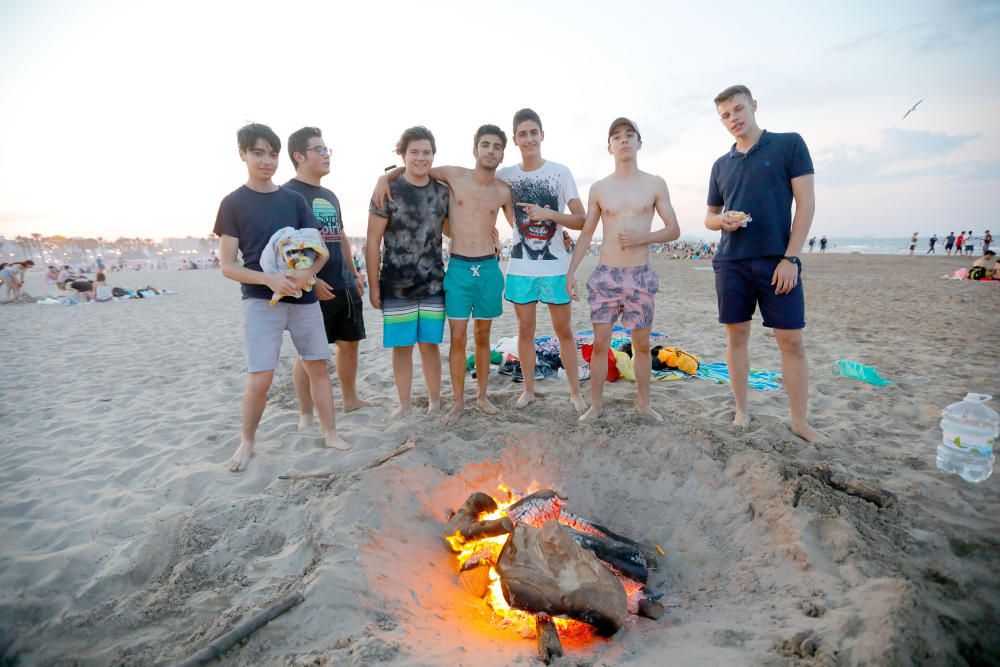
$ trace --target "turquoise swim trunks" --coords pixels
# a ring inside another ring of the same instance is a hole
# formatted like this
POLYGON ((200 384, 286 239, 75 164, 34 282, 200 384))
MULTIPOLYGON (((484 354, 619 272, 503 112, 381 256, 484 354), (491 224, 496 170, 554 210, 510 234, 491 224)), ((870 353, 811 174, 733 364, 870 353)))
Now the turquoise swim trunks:
POLYGON ((383 348, 412 346, 417 343, 441 344, 443 338, 444 326, 444 296, 440 293, 431 296, 409 299, 387 297, 382 300, 383 328, 383 348))
POLYGON ((502 300, 504 280, 497 258, 493 255, 478 257, 468 257, 452 253, 444 280, 446 318, 461 320, 472 318, 478 320, 486 320, 499 318, 503 312, 502 300))
POLYGON ((532 276, 508 275, 506 279, 506 289, 505 298, 516 304, 525 304, 540 302, 547 304, 560 305, 571 303, 571 299, 566 289, 566 275, 544 276, 532 276))

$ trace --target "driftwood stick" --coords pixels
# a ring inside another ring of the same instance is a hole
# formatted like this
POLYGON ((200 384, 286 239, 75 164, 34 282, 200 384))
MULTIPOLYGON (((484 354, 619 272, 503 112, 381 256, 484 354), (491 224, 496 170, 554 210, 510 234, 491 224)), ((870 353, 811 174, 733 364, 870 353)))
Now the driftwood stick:
POLYGON ((295 591, 288 594, 265 609, 255 614, 250 618, 238 624, 230 631, 214 640, 207 646, 183 661, 177 664, 177 667, 198 667, 206 664, 220 657, 233 646, 247 638, 262 627, 304 600, 301 592, 295 591))
POLYGON ((543 613, 539 613, 535 616, 536 624, 537 646, 538 656, 546 665, 550 664, 554 657, 559 657, 563 655, 563 651, 555 625, 550 615, 543 613))
POLYGON ((828 464, 818 464, 804 471, 811 476, 837 490, 860 498, 881 507, 887 507, 897 500, 895 494, 887 490, 837 471, 832 470, 828 464))
POLYGON ((319 473, 291 474, 278 476, 278 479, 285 480, 327 479, 334 475, 341 474, 348 474, 377 467, 398 456, 414 448, 416 443, 409 439, 406 443, 374 461, 359 467, 350 470, 342 471, 334 471, 319 473))

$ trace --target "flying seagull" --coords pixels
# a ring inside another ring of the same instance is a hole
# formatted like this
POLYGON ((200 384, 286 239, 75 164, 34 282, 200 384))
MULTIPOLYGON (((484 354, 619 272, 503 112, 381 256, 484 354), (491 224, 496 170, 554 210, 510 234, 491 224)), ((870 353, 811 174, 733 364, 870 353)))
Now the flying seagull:
POLYGON ((907 111, 902 118, 903 119, 904 119, 914 111, 924 100, 922 98, 921 100, 914 104, 912 108, 907 111))

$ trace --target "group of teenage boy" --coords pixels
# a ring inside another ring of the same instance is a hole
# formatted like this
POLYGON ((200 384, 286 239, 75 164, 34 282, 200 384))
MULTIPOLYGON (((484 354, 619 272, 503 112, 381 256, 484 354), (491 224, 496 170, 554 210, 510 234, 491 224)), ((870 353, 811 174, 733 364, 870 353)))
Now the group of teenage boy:
MULTIPOLYGON (((436 144, 432 132, 421 126, 406 129, 395 147, 404 164, 379 177, 370 204, 365 251, 370 306, 383 312, 383 347, 390 348, 399 403, 392 418, 410 413, 414 345, 418 348, 428 395, 428 414, 440 409, 441 365, 439 349, 447 320, 451 343, 448 360, 454 402, 442 421, 452 425, 463 414, 468 321, 473 320, 476 408, 491 416, 500 412, 487 396, 491 323, 502 314, 504 300, 513 304, 518 324, 518 351, 524 385, 515 407, 522 410, 535 400, 535 340, 537 303, 547 305, 573 405, 581 421, 601 417, 612 327, 620 319, 631 334, 639 413, 662 422, 650 403, 650 337, 659 278, 648 264, 649 246, 678 239, 680 231, 665 179, 639 170, 636 157, 643 144, 639 126, 627 117, 614 120, 608 130, 607 146, 615 171, 592 185, 585 210, 570 169, 541 156, 545 135, 539 114, 524 108, 513 115, 513 143, 520 150, 521 163, 501 168, 508 137, 500 127, 484 124, 474 134, 474 167, 433 166, 436 144), (571 303, 581 297, 575 274, 589 249, 599 222, 604 226, 599 262, 586 283, 594 334, 589 408, 580 393, 576 339, 571 328, 571 303), (501 210, 514 233, 506 275, 500 268, 496 225, 501 210), (574 249, 563 242, 564 228, 581 232, 574 249), (442 236, 451 237, 447 271, 442 256, 442 236), (663 226, 653 231, 654 213, 663 226)), ((314 408, 328 447, 346 451, 350 446, 336 432, 332 388, 326 365, 333 343, 345 412, 372 405, 357 395, 358 342, 366 337, 362 306, 366 283, 355 268, 337 197, 320 182, 329 173, 331 154, 319 129, 307 126, 290 135, 287 148, 297 175, 280 187, 272 181, 282 143, 269 127, 251 123, 238 131, 239 154, 249 170, 246 184, 222 199, 216 223, 223 276, 241 283, 248 382, 243 398, 241 443, 227 465, 235 472, 244 470, 254 451, 256 432, 278 361, 283 332, 288 329, 298 354, 294 366, 294 384, 300 408, 300 429, 312 427, 314 408), (330 252, 307 269, 265 274, 260 265, 261 251, 275 232, 284 227, 317 227, 330 252), (294 297, 313 278, 316 288, 294 297), (286 297, 269 306, 273 293, 286 297)), ((764 326, 774 329, 791 408, 790 431, 809 442, 821 437, 807 422, 807 366, 802 331, 805 325, 800 253, 814 215, 813 168, 807 146, 797 133, 768 133, 756 123, 757 103, 745 86, 730 86, 714 99, 718 115, 736 142, 711 168, 705 227, 722 232, 718 252, 713 261, 720 319, 728 331, 726 356, 735 403, 733 423, 743 429, 751 423, 747 404, 748 350, 752 314, 760 307, 764 326)))

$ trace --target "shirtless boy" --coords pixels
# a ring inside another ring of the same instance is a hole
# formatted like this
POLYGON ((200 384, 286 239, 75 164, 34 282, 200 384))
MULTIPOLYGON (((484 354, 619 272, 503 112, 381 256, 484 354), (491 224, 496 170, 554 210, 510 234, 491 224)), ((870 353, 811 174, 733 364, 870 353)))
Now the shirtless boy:
POLYGON ((505 298, 514 304, 518 325, 518 355, 523 373, 524 389, 515 406, 522 409, 534 401, 535 339, 537 302, 547 304, 555 334, 559 341, 561 361, 566 372, 571 403, 579 414, 588 408, 580 393, 577 347, 571 327, 571 300, 565 289, 570 254, 563 243, 564 228, 581 230, 586 216, 572 174, 566 166, 542 158, 541 150, 544 134, 540 117, 532 109, 521 109, 513 116, 514 142, 521 154, 521 163, 497 170, 497 178, 510 184, 514 203, 513 237, 514 243, 507 268, 505 298))
MULTIPOLYGON (((496 125, 483 125, 475 132, 473 154, 477 162, 473 169, 454 166, 432 167, 429 174, 432 179, 446 183, 450 190, 449 224, 444 233, 451 237, 450 259, 444 282, 446 315, 448 319, 450 335, 449 365, 453 397, 452 409, 442 418, 445 425, 459 421, 465 406, 464 392, 468 322, 470 315, 474 322, 474 354, 477 377, 476 408, 489 415, 498 414, 499 410, 487 398, 490 349, 489 339, 492 321, 502 315, 503 276, 496 254, 496 223, 498 214, 502 208, 509 218, 512 214, 511 190, 507 184, 495 179, 495 171, 502 161, 507 139, 505 133, 496 125)), ((392 197, 387 184, 404 171, 398 168, 379 179, 373 199, 377 203, 392 197)))
POLYGON ((603 220, 603 239, 598 264, 587 283, 594 340, 591 361, 591 407, 580 417, 581 421, 600 417, 603 409, 603 388, 607 375, 608 353, 613 326, 620 314, 624 325, 631 330, 634 367, 638 392, 637 411, 661 422, 662 418, 650 405, 650 387, 651 365, 649 337, 653 320, 655 294, 660 286, 658 277, 648 264, 650 243, 668 243, 680 237, 680 230, 664 178, 641 171, 637 165, 637 153, 642 144, 639 129, 633 121, 620 116, 609 128, 608 151, 615 159, 615 171, 591 187, 586 220, 571 261, 566 279, 566 289, 574 301, 578 299, 575 271, 588 252, 598 222, 603 220), (651 231, 654 210, 665 224, 661 230, 651 231))

